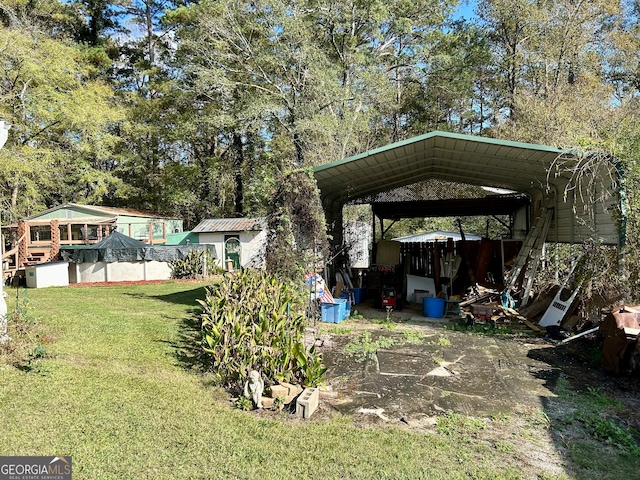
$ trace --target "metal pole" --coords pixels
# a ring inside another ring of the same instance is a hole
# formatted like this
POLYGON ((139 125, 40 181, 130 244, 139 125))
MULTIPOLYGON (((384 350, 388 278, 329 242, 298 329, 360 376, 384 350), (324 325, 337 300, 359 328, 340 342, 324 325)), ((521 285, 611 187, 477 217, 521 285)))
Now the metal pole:
MULTIPOLYGON (((8 335, 7 320, 7 307, 5 299, 6 294, 3 289, 4 281, 3 268, 4 262, 2 258, 4 247, 4 241, 1 234, 1 228, 0 231, 0 344, 4 344, 11 340, 8 335)), ((8 138, 8 132, 11 126, 12 125, 5 123, 4 119, 0 119, 0 148, 1 150, 8 138)), ((0 218, 0 224, 1 222, 1 216, 0 218)))

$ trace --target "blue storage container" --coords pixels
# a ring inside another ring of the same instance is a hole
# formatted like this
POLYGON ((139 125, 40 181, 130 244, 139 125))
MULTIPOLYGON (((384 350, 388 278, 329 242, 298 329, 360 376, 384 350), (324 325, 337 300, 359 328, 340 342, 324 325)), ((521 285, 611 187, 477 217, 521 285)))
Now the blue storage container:
POLYGON ((343 314, 342 321, 350 316, 351 304, 351 303, 348 299, 345 303, 343 310, 343 314))
POLYGON ((363 301, 365 294, 366 289, 364 288, 351 288, 349 289, 354 295, 354 302, 356 305, 361 303, 363 301))
POLYGON ((340 307, 339 304, 333 303, 321 302, 321 321, 327 323, 337 323, 336 320, 339 316, 339 311, 340 307))
POLYGON ((444 315, 445 300, 443 298, 425 297, 423 299, 423 312, 424 316, 432 318, 442 318, 444 315))
POLYGON ((339 323, 345 319, 347 315, 347 309, 350 308, 350 301, 347 299, 334 299, 335 303, 338 305, 337 316, 334 323, 339 323))
POLYGON ((321 305, 321 321, 328 323, 339 323, 341 322, 350 315, 350 302, 346 299, 334 299, 334 303, 322 302, 321 305))

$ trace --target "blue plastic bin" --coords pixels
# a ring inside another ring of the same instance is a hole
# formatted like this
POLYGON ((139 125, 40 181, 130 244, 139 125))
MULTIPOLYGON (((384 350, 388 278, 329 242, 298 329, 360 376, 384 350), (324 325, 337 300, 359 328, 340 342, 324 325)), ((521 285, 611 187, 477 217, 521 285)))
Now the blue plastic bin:
POLYGON ((354 295, 354 302, 356 305, 361 303, 363 301, 365 294, 366 289, 364 288, 351 288, 349 289, 354 295))
POLYGON ((339 304, 322 302, 321 305, 321 321, 327 323, 336 323, 336 319, 339 315, 339 304))
POLYGON ((333 299, 338 306, 338 315, 334 323, 339 323, 345 319, 348 315, 348 309, 350 309, 350 301, 347 299, 333 299))
POLYGON ((350 313, 350 302, 345 299, 335 299, 334 303, 322 302, 321 305, 321 321, 328 323, 341 323, 350 313))
POLYGON ((345 303, 343 310, 343 314, 342 321, 350 316, 351 304, 351 303, 348 299, 345 303))
POLYGON ((443 298, 427 297, 423 297, 423 313, 425 317, 436 318, 442 318, 444 315, 445 300, 443 298))

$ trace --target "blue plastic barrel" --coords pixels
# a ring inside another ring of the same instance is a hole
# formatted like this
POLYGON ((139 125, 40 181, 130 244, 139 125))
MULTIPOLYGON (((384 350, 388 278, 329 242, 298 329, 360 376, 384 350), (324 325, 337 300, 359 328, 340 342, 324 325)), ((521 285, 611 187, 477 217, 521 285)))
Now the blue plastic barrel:
POLYGON ((442 318, 444 315, 445 300, 443 298, 427 297, 423 297, 423 315, 427 317, 434 318, 442 318))

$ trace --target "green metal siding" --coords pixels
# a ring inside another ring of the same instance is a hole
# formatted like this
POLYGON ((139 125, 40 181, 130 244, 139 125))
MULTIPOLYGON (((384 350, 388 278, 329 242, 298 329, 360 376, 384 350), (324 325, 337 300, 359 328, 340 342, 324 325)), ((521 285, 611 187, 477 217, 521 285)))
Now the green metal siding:
POLYGON ((199 235, 188 231, 187 232, 171 233, 167 234, 167 245, 178 245, 195 244, 199 243, 199 235))
POLYGON ((76 207, 68 207, 52 211, 31 217, 30 221, 50 220, 55 219, 63 220, 72 219, 94 219, 97 221, 109 219, 114 217, 115 215, 104 212, 98 212, 95 210, 78 208, 76 207))

